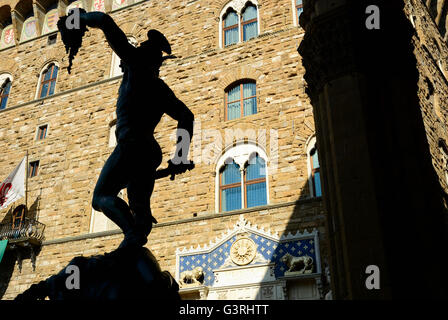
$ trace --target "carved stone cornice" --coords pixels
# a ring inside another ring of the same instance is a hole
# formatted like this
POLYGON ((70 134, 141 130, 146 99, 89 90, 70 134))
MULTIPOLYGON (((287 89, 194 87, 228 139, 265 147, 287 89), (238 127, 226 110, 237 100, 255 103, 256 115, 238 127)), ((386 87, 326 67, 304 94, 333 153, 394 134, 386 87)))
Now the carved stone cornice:
POLYGON ((306 27, 311 20, 317 16, 326 13, 327 11, 331 11, 342 5, 345 5, 349 0, 330 0, 332 1, 324 0, 303 0, 303 6, 304 10, 301 15, 300 20, 300 24, 306 31, 306 27))
MULTIPOLYGON (((355 44, 353 40, 352 27, 350 12, 345 5, 332 11, 314 17, 301 25, 306 27, 305 36, 298 49, 302 57, 302 62, 306 71, 304 77, 308 85, 306 92, 311 98, 322 89, 325 84, 334 79, 351 72, 356 69, 355 51, 355 44)), ((300 20, 310 18, 314 11, 305 12, 306 6, 300 20)), ((304 2, 309 4, 311 2, 304 2)))
POLYGON ((405 3, 385 0, 378 0, 378 4, 381 14, 381 27, 377 30, 369 30, 366 26, 366 21, 369 16, 366 12, 366 8, 371 4, 369 0, 341 0, 337 1, 321 0, 309 0, 305 3, 304 11, 301 16, 301 24, 305 29, 305 34, 298 50, 302 57, 302 62, 306 71, 304 77, 307 83, 306 93, 310 96, 312 102, 325 84, 331 81, 353 73, 361 73, 369 77, 373 76, 379 77, 381 72, 388 72, 383 69, 385 61, 394 61, 394 72, 411 72, 405 69, 406 65, 405 60, 397 54, 393 48, 403 46, 413 46, 403 35, 415 32, 410 23, 406 18, 403 9, 405 3), (400 20, 399 28, 394 27, 394 19, 400 20), (391 16, 398 11, 402 11, 402 16, 391 16))

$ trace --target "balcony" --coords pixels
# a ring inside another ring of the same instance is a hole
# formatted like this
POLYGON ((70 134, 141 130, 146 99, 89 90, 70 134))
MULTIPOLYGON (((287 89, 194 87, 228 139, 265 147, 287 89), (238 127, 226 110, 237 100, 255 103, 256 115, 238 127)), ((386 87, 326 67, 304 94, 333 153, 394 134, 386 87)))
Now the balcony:
POLYGON ((24 218, 18 225, 10 222, 6 223, 0 224, 0 240, 8 240, 8 246, 14 247, 17 246, 25 246, 34 245, 39 246, 44 238, 44 233, 45 225, 33 219, 28 218, 24 218))
POLYGON ((19 269, 21 273, 23 259, 30 257, 33 269, 34 271, 36 267, 36 256, 40 250, 41 244, 44 238, 44 233, 45 225, 34 219, 27 218, 22 216, 18 219, 13 216, 13 222, 5 223, 0 224, 0 240, 8 240, 8 244, 5 250, 14 250, 17 258, 19 269))

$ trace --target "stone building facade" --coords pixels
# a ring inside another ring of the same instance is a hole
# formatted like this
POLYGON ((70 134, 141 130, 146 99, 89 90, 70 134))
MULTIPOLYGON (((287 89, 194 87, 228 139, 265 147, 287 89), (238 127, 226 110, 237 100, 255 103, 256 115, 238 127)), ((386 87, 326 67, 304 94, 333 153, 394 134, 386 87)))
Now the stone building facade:
MULTIPOLYGON (((67 73, 68 59, 59 35, 55 30, 55 21, 72 7, 81 6, 88 11, 98 10, 109 13, 135 46, 145 40, 147 29, 159 29, 169 39, 176 59, 167 61, 161 68, 161 77, 195 114, 195 131, 190 153, 197 167, 176 178, 174 182, 166 178, 157 180, 151 202, 153 213, 159 222, 152 231, 146 246, 154 253, 163 269, 176 276, 184 299, 322 299, 328 290, 325 276, 327 251, 324 213, 320 194, 320 175, 314 135, 313 111, 306 93, 300 56, 297 51, 304 34, 297 20, 302 9, 301 1, 283 0, 184 0, 180 1, 88 0, 73 1, 15 0, 0 0, 0 84, 4 94, 0 117, 0 179, 4 179, 28 152, 27 218, 45 225, 41 246, 22 246, 11 238, 0 268, 0 296, 4 299, 12 299, 35 283, 59 272, 74 256, 102 254, 116 248, 123 238, 121 231, 91 207, 92 193, 101 168, 114 147, 115 104, 121 77, 118 60, 99 29, 89 29, 83 40, 83 45, 73 62, 72 74, 67 73), (222 177, 228 159, 232 159, 240 170, 241 178, 230 196, 242 198, 224 203, 222 177), (258 177, 255 194, 248 182, 247 169, 254 157, 260 158, 265 174, 258 177), (202 268, 202 279, 188 281, 186 274, 202 268), (304 268, 294 269, 287 257, 303 262, 304 268), (236 92, 240 92, 240 107, 228 100, 236 92)), ((156 137, 163 150, 163 164, 173 155, 176 123, 165 115, 156 130, 156 137)), ((24 199, 0 211, 1 224, 7 228, 16 221, 15 210, 24 199)))

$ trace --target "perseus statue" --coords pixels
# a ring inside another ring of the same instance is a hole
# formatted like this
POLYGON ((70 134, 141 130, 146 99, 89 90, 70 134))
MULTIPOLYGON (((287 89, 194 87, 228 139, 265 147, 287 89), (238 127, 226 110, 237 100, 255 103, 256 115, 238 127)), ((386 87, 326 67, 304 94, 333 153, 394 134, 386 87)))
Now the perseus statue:
POLYGON ((130 246, 142 246, 147 242, 147 238, 157 220, 152 216, 150 201, 158 171, 156 171, 162 160, 162 151, 154 136, 154 130, 165 113, 178 122, 177 131, 177 143, 175 155, 168 163, 168 170, 173 176, 193 167, 187 158, 193 132, 194 115, 183 102, 179 100, 165 82, 159 78, 159 70, 164 60, 173 56, 163 56, 163 52, 171 55, 171 46, 163 34, 156 30, 148 30, 147 35, 148 39, 137 48, 130 44, 125 34, 108 14, 100 12, 86 12, 82 9, 78 9, 79 28, 68 28, 67 20, 73 12, 58 21, 58 28, 69 56, 69 74, 73 59, 81 45, 82 39, 88 27, 97 28, 102 30, 110 46, 120 59, 123 76, 119 89, 116 110, 117 119, 116 126, 117 145, 103 167, 94 190, 92 204, 94 209, 103 213, 123 230, 124 239, 118 248, 130 246), (117 195, 123 188, 127 188, 129 205, 117 195))

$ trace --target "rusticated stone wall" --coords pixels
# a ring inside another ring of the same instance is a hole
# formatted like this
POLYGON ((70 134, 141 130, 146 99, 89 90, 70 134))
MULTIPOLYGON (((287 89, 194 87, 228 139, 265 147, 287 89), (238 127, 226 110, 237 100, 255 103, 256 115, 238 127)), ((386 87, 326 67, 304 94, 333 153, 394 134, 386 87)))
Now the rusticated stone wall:
MULTIPOLYGON (((250 222, 280 233, 317 228, 325 241, 324 219, 320 199, 310 201, 306 148, 306 142, 314 133, 313 112, 304 90, 303 69, 297 49, 303 36, 303 30, 294 25, 291 0, 259 1, 260 33, 257 38, 222 49, 219 45, 219 14, 226 1, 144 1, 110 13, 120 27, 139 42, 144 42, 148 28, 160 29, 171 43, 176 60, 168 60, 161 70, 161 76, 174 92, 195 114, 196 130, 190 157, 198 161, 194 170, 178 177, 174 183, 167 178, 157 181, 152 198, 153 213, 161 224, 152 231, 147 245, 155 254, 163 267, 174 274, 175 250, 208 242, 233 225, 241 213, 250 222), (215 213, 215 187, 216 161, 231 142, 225 139, 226 130, 266 132, 266 137, 259 140, 276 169, 269 169, 269 204, 261 209, 241 211, 235 216, 215 213), (224 120, 224 89, 233 82, 245 78, 254 79, 257 84, 258 114, 230 121, 224 120), (210 148, 215 155, 207 161, 210 148)), ((30 161, 40 160, 39 175, 29 179, 28 205, 34 205, 31 214, 46 225, 44 244, 36 260, 36 270, 32 269, 30 259, 23 260, 21 272, 16 264, 8 282, 3 299, 11 299, 34 283, 47 277, 59 270, 77 255, 101 254, 114 249, 123 237, 117 230, 99 234, 89 234, 92 213, 91 202, 92 193, 101 168, 112 150, 109 146, 110 127, 115 119, 115 104, 121 77, 109 78, 113 54, 100 30, 90 29, 83 41, 83 45, 73 62, 72 75, 67 74, 68 61, 59 35, 55 44, 48 45, 48 34, 0 51, 0 72, 12 74, 13 82, 7 108, 0 111, 0 179, 4 179, 28 151, 30 161), (44 99, 36 99, 38 79, 43 67, 52 60, 60 66, 55 95, 44 99), (49 124, 45 140, 36 141, 36 129, 43 124, 49 124)), ((174 150, 175 122, 164 116, 156 131, 156 138, 162 146, 165 164, 174 150)), ((9 209, 0 211, 0 219, 8 219, 9 209)), ((142 149, 142 158, 149 155, 142 149)), ((325 251, 323 240, 320 248, 325 251)))

